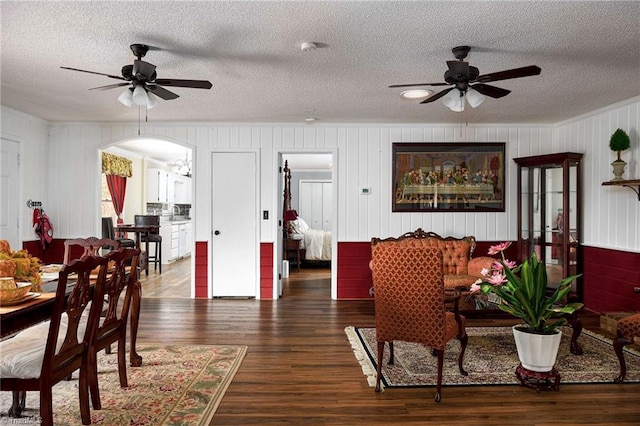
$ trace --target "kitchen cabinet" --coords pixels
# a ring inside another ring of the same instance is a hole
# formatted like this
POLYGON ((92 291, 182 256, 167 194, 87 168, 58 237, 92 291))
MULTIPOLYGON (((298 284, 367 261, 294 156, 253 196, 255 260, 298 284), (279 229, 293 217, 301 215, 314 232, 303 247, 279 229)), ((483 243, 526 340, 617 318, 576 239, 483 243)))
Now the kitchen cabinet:
POLYGON ((174 204, 192 204, 192 178, 187 176, 179 175, 173 175, 174 197, 174 204))
POLYGON ((169 263, 184 257, 190 256, 192 248, 192 225, 190 221, 169 222, 171 221, 162 223, 161 232, 163 240, 163 263, 169 263))
POLYGON ((147 169, 147 202, 154 203, 161 203, 174 202, 174 175, 164 170, 153 168, 147 169))
MULTIPOLYGON (((579 153, 559 153, 519 158, 514 159, 518 166, 518 228, 519 232, 518 247, 520 257, 525 258, 534 253, 546 265, 549 287, 557 287, 562 279, 582 272, 581 258, 579 249, 582 238, 581 172, 580 164, 583 155, 579 153)), ((580 278, 572 283, 572 296, 582 301, 582 282, 580 278)))

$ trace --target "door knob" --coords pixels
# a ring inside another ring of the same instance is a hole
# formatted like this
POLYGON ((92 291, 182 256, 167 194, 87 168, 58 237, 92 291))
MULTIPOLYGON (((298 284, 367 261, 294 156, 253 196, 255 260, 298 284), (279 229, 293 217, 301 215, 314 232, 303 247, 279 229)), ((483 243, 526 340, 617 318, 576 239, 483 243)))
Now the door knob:
POLYGON ((220 234, 220 232, 221 231, 218 230, 214 231, 214 235, 216 235, 216 236, 220 234))

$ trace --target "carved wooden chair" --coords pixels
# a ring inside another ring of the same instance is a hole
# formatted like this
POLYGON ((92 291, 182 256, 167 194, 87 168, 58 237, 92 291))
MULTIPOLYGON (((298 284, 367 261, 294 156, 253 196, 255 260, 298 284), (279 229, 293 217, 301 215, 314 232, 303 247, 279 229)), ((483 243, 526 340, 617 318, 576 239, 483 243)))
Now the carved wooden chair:
POLYGON ((461 374, 466 376, 467 372, 463 368, 463 358, 468 340, 465 329, 465 318, 458 313, 459 292, 451 299, 446 298, 443 274, 443 256, 441 250, 433 248, 401 246, 383 243, 378 245, 372 253, 372 265, 375 300, 375 316, 378 357, 376 391, 380 391, 380 383, 385 342, 389 342, 390 350, 389 365, 394 363, 393 340, 421 343, 431 348, 437 357, 437 385, 435 401, 440 403, 444 352, 447 342, 453 338, 459 339, 461 347, 457 362, 461 374), (453 312, 447 311, 444 304, 453 299, 453 312))
POLYGON ((131 305, 132 294, 138 284, 137 266, 139 261, 140 250, 131 248, 123 248, 106 255, 109 263, 113 262, 115 266, 107 280, 105 286, 106 309, 99 323, 93 348, 89 353, 89 386, 93 408, 99 410, 101 406, 98 384, 97 359, 97 354, 100 350, 109 348, 112 343, 118 342, 118 366, 119 378, 121 387, 128 387, 125 354, 127 327, 127 322, 131 305), (119 302, 124 290, 124 301, 119 302))
POLYGON ((7 340, 0 342, 0 391, 13 391, 13 404, 8 414, 18 418, 25 406, 26 391, 40 391, 40 415, 43 425, 53 425, 52 389, 55 384, 66 378, 79 368, 79 401, 82 423, 86 425, 91 423, 89 406, 89 377, 87 351, 93 346, 103 302, 107 258, 85 256, 64 266, 60 272, 51 320, 28 329, 7 340), (77 274, 71 292, 67 295, 67 282, 70 274, 77 274), (90 276, 96 267, 99 271, 94 285, 90 276), (46 327, 46 338, 42 338, 41 331, 32 329, 46 327), (84 327, 84 332, 79 332, 84 327))
POLYGON ((626 364, 623 352, 623 347, 627 344, 633 343, 635 339, 640 339, 640 313, 639 313, 620 319, 617 324, 617 336, 613 343, 614 349, 620 364, 620 374, 615 380, 616 383, 621 383, 624 381, 626 374, 626 364))
POLYGON ((116 250, 120 247, 120 241, 104 238, 100 239, 96 237, 89 237, 87 238, 83 238, 69 239, 64 241, 64 258, 63 263, 66 264, 71 260, 74 254, 79 254, 78 258, 85 255, 92 256, 100 256, 100 249, 105 248, 116 250), (82 253, 80 255, 80 248, 82 249, 82 253))

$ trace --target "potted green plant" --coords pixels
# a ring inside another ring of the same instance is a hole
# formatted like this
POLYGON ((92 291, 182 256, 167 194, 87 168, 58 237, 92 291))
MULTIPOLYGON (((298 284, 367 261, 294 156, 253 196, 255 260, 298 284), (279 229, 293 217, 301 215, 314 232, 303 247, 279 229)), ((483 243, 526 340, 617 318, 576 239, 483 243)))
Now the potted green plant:
POLYGON ((565 303, 571 288, 571 284, 579 275, 570 276, 562 280, 558 287, 550 295, 548 292, 546 267, 544 263, 539 261, 534 253, 520 265, 506 259, 504 252, 512 243, 506 242, 489 248, 489 255, 500 254, 501 258, 493 263, 491 269, 483 271, 484 278, 472 286, 472 291, 481 291, 485 294, 493 293, 500 298, 499 309, 523 320, 525 324, 513 326, 516 345, 522 366, 528 370, 546 372, 553 369, 562 333, 557 329, 568 321, 563 316, 582 308, 583 303, 565 303), (533 359, 529 356, 543 354, 543 359, 533 359), (534 349, 532 345, 541 345, 541 349, 534 349))
POLYGON ((609 146, 611 150, 617 152, 617 159, 612 163, 614 176, 614 180, 623 180, 622 176, 624 172, 624 169, 627 163, 621 159, 621 151, 623 151, 630 148, 630 139, 627 133, 623 129, 618 128, 612 135, 609 142, 609 146))

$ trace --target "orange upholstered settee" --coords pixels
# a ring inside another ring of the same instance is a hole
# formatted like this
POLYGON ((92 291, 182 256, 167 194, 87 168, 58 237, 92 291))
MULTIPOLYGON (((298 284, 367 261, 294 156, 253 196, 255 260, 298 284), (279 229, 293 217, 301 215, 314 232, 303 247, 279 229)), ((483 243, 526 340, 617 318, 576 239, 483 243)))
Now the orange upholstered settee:
POLYGON ((477 243, 472 235, 461 238, 444 237, 432 232, 426 232, 419 228, 415 231, 406 233, 397 238, 392 237, 384 239, 372 238, 371 247, 373 253, 379 244, 388 244, 437 248, 443 253, 444 278, 445 288, 454 288, 461 291, 460 310, 475 310, 475 304, 468 296, 471 285, 482 276, 481 271, 485 268, 489 269, 494 258, 484 256, 475 258, 471 257, 477 243))

